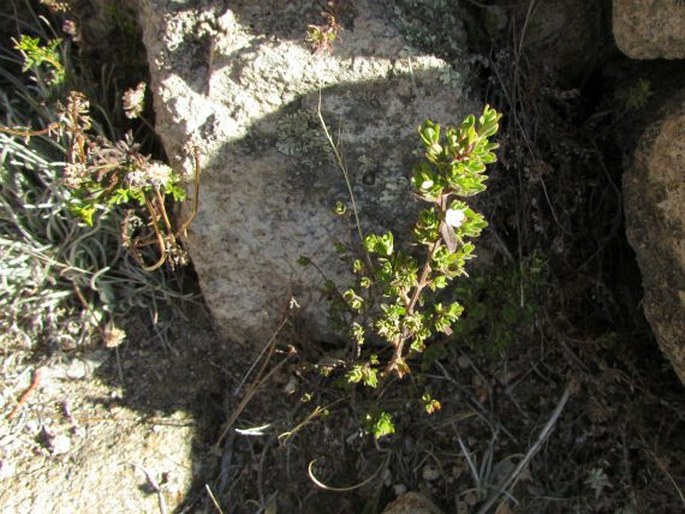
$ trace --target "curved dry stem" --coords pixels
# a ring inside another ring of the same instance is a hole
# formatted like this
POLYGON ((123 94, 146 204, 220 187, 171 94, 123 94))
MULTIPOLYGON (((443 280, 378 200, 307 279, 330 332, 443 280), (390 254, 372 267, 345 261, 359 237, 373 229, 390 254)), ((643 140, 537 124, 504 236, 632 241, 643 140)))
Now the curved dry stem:
POLYGON ((34 130, 30 129, 8 128, 10 127, 0 126, 0 132, 13 136, 27 138, 34 137, 32 136, 49 135, 60 128, 60 124, 56 122, 51 124, 47 127, 43 129, 34 130))
POLYGON ((339 487, 329 486, 320 481, 317 477, 314 476, 312 469, 317 460, 316 458, 309 463, 307 471, 309 477, 315 485, 322 489, 333 492, 349 492, 360 488, 366 485, 376 478, 379 474, 388 464, 389 457, 388 456, 373 474, 362 482, 348 487, 339 487))
POLYGON ((183 237, 187 236, 187 229, 194 220, 198 212, 200 188, 200 162, 199 148, 195 147, 193 148, 194 168, 194 186, 195 184, 193 209, 191 215, 182 225, 176 234, 182 235, 183 237))
POLYGON ((145 197, 145 201, 151 221, 151 226, 154 230, 160 252, 160 257, 156 263, 150 266, 141 265, 145 271, 153 271, 161 267, 165 262, 167 258, 166 243, 164 236, 160 231, 157 225, 160 215, 156 213, 153 205, 147 197, 145 197))

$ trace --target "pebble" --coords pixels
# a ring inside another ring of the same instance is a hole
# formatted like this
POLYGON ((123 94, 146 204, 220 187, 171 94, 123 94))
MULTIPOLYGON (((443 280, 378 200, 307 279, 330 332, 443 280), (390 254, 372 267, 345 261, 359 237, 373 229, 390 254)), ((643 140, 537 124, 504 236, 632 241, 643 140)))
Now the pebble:
POLYGON ((67 435, 61 434, 56 436, 50 440, 49 445, 51 451, 53 455, 62 455, 68 453, 71 449, 71 440, 67 435))
POLYGON ((435 480, 440 477, 440 473, 438 469, 432 465, 428 464, 423 467, 422 474, 423 479, 427 481, 431 481, 435 480))
POLYGON ((0 463, 0 480, 9 479, 15 475, 15 465, 8 460, 2 460, 0 463))

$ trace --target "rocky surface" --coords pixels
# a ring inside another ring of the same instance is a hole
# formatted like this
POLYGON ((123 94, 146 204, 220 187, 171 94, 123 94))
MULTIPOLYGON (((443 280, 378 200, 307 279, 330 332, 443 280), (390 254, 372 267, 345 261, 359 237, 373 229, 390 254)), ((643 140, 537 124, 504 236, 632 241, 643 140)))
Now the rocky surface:
POLYGON ((663 118, 646 130, 634 155, 632 166, 623 179, 624 201, 628 238, 635 251, 642 274, 645 293, 643 304, 644 310, 664 354, 668 357, 681 380, 685 383, 685 102, 680 94, 680 102, 674 102, 663 118))
MULTIPOLYGON (((132 316, 127 319, 127 338, 115 349, 93 349, 87 352, 58 352, 36 364, 32 362, 24 369, 15 366, 22 361, 21 354, 2 358, 3 373, 0 391, 0 513, 110 513, 119 512, 149 514, 181 511, 195 482, 205 480, 212 461, 207 454, 214 428, 213 398, 218 378, 216 362, 227 362, 227 349, 214 332, 204 309, 188 302, 177 306, 184 311, 173 323, 160 322, 157 328, 170 335, 164 338, 142 319, 132 316), (36 386, 21 406, 15 406, 33 382, 36 386), (15 416, 9 420, 9 413, 16 408, 15 416)), ((221 372, 239 375, 247 364, 234 356, 221 372)), ((171 312, 161 312, 160 320, 168 319, 171 312)))
POLYGON ((112 389, 78 370, 79 359, 67 366, 53 365, 42 368, 41 384, 12 422, 2 418, 0 425, 2 449, 0 453, 0 513, 31 513, 122 512, 155 513, 163 506, 173 509, 182 502, 193 479, 193 460, 192 447, 196 423, 188 414, 180 411, 168 416, 146 419, 134 410, 122 406, 106 407, 104 403, 111 400, 112 389))
POLYGON ((613 0, 612 29, 616 43, 620 50, 628 56, 634 59, 676 59, 685 58, 685 3, 679 0, 613 0))
MULTIPOLYGON (((315 334, 326 334, 327 305, 319 292, 324 277, 297 265, 299 256, 308 256, 335 282, 347 272, 332 246, 337 241, 356 244, 354 223, 335 219, 330 212, 336 201, 350 202, 346 185, 318 119, 318 105, 343 156, 364 230, 392 228, 402 234, 410 229, 412 212, 418 207, 409 194, 408 173, 420 144, 415 129, 426 116, 440 122, 459 122, 468 113, 482 110, 464 94, 464 70, 410 48, 394 23, 392 10, 383 3, 361 0, 339 17, 344 28, 333 52, 313 52, 304 40, 308 25, 324 23, 317 1, 232 1, 229 8, 213 6, 197 1, 139 0, 139 12, 150 67, 158 130, 169 157, 180 157, 179 163, 188 173, 193 166, 188 147, 197 148, 202 168, 200 209, 186 241, 207 302, 222 331, 235 340, 261 345, 273 332, 293 296, 303 308, 307 327, 315 334)), ((188 204, 182 216, 191 215, 188 204)))

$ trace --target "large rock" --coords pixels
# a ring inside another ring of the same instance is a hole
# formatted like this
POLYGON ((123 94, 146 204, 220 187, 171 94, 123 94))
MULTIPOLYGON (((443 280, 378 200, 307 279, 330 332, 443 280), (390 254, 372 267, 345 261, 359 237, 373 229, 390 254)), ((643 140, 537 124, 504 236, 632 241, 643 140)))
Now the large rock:
POLYGON ((659 58, 674 59, 685 58, 685 3, 679 0, 613 0, 612 29, 616 43, 620 50, 628 56, 634 59, 655 59, 659 58))
MULTIPOLYGON (((181 164, 188 173, 193 163, 187 151, 189 143, 199 149, 202 171, 199 213, 189 231, 187 243, 207 302, 223 332, 238 341, 252 340, 258 345, 271 335, 292 294, 305 309, 307 325, 319 334, 327 330, 327 304, 321 296, 322 275, 297 265, 299 256, 309 256, 331 280, 344 279, 347 268, 334 252, 334 241, 355 242, 354 223, 337 219, 330 212, 337 200, 350 201, 344 180, 318 120, 317 107, 320 98, 322 112, 343 155, 364 229, 390 228, 408 233, 416 205, 409 192, 408 173, 420 145, 415 129, 426 116, 441 122, 460 122, 465 114, 483 109, 464 97, 462 74, 436 57, 412 51, 391 21, 392 11, 385 3, 368 0, 342 3, 355 8, 340 17, 347 22, 333 53, 313 53, 304 40, 308 24, 322 24, 321 3, 308 1, 247 0, 230 2, 228 8, 211 7, 200 1, 139 0, 140 18, 151 71, 158 130, 169 156, 183 156, 181 164)), ((183 216, 189 216, 190 205, 185 206, 183 216)))
POLYGON ((634 155, 632 167, 624 176, 623 187, 628 239, 635 250, 643 278, 645 293, 643 304, 644 310, 664 354, 668 357, 680 378, 685 384, 685 99, 674 106, 662 120, 649 127, 643 135, 634 155))

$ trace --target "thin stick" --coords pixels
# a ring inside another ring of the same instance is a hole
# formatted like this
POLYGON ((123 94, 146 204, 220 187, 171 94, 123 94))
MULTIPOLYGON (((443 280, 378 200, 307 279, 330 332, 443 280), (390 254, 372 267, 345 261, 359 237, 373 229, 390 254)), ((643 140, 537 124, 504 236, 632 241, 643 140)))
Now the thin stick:
POLYGON ((23 405, 28 399, 33 392, 39 387, 43 372, 42 368, 37 368, 34 372, 32 381, 28 388, 24 392, 19 399, 17 403, 10 413, 9 413, 6 418, 9 422, 16 416, 23 405))
POLYGON ((653 452, 647 449, 648 454, 653 458, 657 466, 666 476, 669 480, 673 486, 680 499, 685 507, 685 496, 678 484, 668 470, 665 463, 653 452))
POLYGON ((358 217, 357 208, 354 195, 349 178, 348 173, 337 147, 333 141, 325 121, 323 118, 321 109, 322 99, 321 91, 319 91, 317 114, 327 139, 335 155, 337 163, 344 177, 352 205, 353 214, 355 218, 356 226, 361 243, 364 239, 359 218, 358 217))
POLYGON ((535 4, 535 0, 530 0, 527 11, 520 37, 518 46, 517 50, 516 59, 518 62, 518 59, 521 54, 522 49, 528 24, 531 18, 532 12, 535 4))
POLYGON ((160 487, 158 483, 154 478, 143 466, 131 463, 133 466, 139 470, 144 474, 151 489, 156 492, 158 501, 158 505, 160 514, 167 514, 167 508, 165 500, 162 492, 160 487))
POLYGON ((477 514, 486 514, 499 498, 502 494, 506 493, 508 488, 515 485, 520 473, 528 464, 534 455, 539 451, 540 447, 546 440, 564 408, 571 394, 572 385, 570 382, 566 387, 549 420, 538 436, 535 442, 530 448, 525 456, 518 465, 509 475, 495 493, 482 505, 477 514))
POLYGON ((291 355, 289 355, 279 363, 263 377, 261 376, 265 369, 275 348, 275 341, 277 336, 280 332, 287 322, 287 318, 284 318, 270 339, 271 349, 266 357, 258 374, 243 398, 238 405, 227 422, 220 436, 215 444, 217 449, 237 419, 255 394, 261 384, 265 382, 284 364, 290 359, 291 355))
POLYGON ((269 353, 262 366, 257 376, 261 375, 264 368, 265 363, 269 361, 272 351, 274 347, 273 344, 278 334, 282 329, 286 320, 284 318, 280 325, 272 335, 262 350, 246 372, 234 391, 233 396, 237 396, 240 391, 254 369, 264 354, 268 351, 269 353))
POLYGON ((59 123, 51 123, 47 128, 36 130, 29 129, 25 130, 0 126, 0 132, 13 136, 28 138, 41 135, 50 134, 54 131, 57 131, 59 128, 59 123))
POLYGON ((187 237, 187 229, 194 220, 198 213, 200 190, 200 153, 199 149, 196 145, 193 149, 194 169, 194 196, 193 209, 190 216, 183 224, 178 232, 182 237, 187 237))
POLYGON ((224 514, 219 504, 210 488, 208 484, 205 484, 205 488, 214 506, 220 514, 224 514))
POLYGON ((461 384, 451 376, 449 374, 443 365, 437 360, 436 365, 443 373, 442 377, 438 375, 433 375, 427 374, 425 378, 435 378, 439 379, 443 378, 453 384, 466 396, 469 403, 473 408, 476 415, 478 416, 491 427, 495 427, 512 441, 516 444, 518 444, 518 439, 501 423, 496 419, 490 420, 487 414, 490 414, 480 402, 472 396, 468 389, 461 384))

